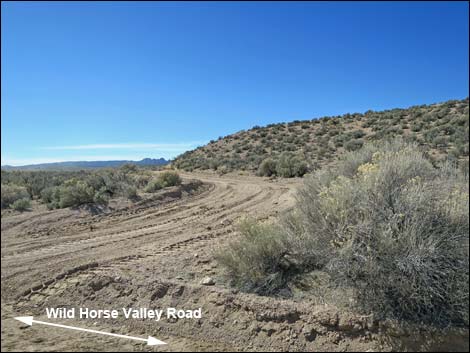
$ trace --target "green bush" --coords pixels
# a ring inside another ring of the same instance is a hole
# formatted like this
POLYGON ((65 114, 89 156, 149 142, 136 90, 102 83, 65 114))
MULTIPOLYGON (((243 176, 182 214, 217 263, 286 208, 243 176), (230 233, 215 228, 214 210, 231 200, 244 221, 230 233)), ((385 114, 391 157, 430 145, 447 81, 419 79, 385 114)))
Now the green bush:
MULTIPOLYGON (((160 173, 157 177, 149 181, 148 185, 145 189, 145 192, 153 193, 163 188, 167 187, 180 185, 182 181, 178 173, 174 171, 165 171, 160 173)), ((219 169, 223 170, 223 165, 219 169)))
POLYGON ((14 185, 9 185, 1 184, 1 208, 7 208, 14 203, 19 200, 24 199, 29 199, 29 195, 25 187, 14 185))
POLYGON ((158 175, 157 180, 159 180, 162 186, 163 187, 167 187, 180 185, 182 181, 178 173, 174 171, 164 171, 158 175))
POLYGON ((145 189, 144 188, 145 192, 149 193, 153 193, 157 191, 162 189, 163 187, 158 179, 155 178, 155 179, 150 180, 145 189))
POLYGON ((31 208, 31 202, 29 198, 23 198, 17 200, 10 205, 11 208, 18 211, 24 211, 31 208))
POLYGON ((55 194, 59 199, 57 200, 59 208, 73 207, 80 206, 80 205, 93 203, 94 193, 94 189, 85 182, 74 178, 65 182, 60 186, 58 190, 55 194))
POLYGON ((109 203, 110 195, 110 194, 106 187, 102 187, 100 190, 96 191, 93 198, 93 202, 100 205, 106 205, 109 203))
POLYGON ((41 198, 43 202, 47 204, 52 203, 55 198, 54 192, 55 194, 57 187, 47 187, 41 191, 41 198))
POLYGON ((294 177, 302 177, 307 171, 307 164, 298 157, 292 154, 287 152, 283 152, 280 156, 276 166, 276 174, 281 177, 287 178, 294 177))
POLYGON ((356 140, 351 140, 347 142, 344 144, 344 148, 348 151, 355 151, 363 147, 363 143, 364 144, 362 139, 358 139, 356 140))
POLYGON ((268 177, 276 174, 276 163, 272 158, 268 158, 264 160, 263 160, 260 165, 258 171, 258 175, 261 176, 268 176, 268 177))
POLYGON ((41 193, 41 197, 44 203, 47 203, 49 209, 57 208, 76 207, 85 204, 90 204, 94 203, 95 195, 95 190, 87 182, 75 178, 64 181, 60 186, 50 187, 43 189, 41 193))
POLYGON ((355 130, 351 132, 350 131, 350 135, 355 139, 359 139, 365 136, 367 134, 362 130, 355 130))

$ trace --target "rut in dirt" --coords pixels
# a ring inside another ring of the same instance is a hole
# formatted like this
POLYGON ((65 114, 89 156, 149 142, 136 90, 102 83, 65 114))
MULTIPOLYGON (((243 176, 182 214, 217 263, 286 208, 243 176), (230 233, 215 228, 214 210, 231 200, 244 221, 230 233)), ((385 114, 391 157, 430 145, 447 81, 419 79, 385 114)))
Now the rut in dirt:
MULTIPOLYGON (((197 175, 204 185, 193 194, 160 203, 146 203, 135 208, 99 216, 89 215, 81 218, 60 216, 56 221, 49 215, 33 215, 27 220, 29 233, 24 232, 25 221, 14 223, 10 227, 2 226, 2 298, 8 301, 38 291, 63 278, 87 269, 99 266, 107 266, 153 256, 160 256, 190 247, 199 242, 213 241, 232 232, 232 224, 236 219, 247 215, 261 218, 276 214, 279 210, 290 206, 292 201, 292 183, 284 185, 255 178, 235 178, 197 175), (50 228, 45 230, 43 222, 50 222, 50 228), (38 233, 33 232, 36 227, 43 229, 38 233)), ((183 175, 187 178, 193 176, 183 175)))

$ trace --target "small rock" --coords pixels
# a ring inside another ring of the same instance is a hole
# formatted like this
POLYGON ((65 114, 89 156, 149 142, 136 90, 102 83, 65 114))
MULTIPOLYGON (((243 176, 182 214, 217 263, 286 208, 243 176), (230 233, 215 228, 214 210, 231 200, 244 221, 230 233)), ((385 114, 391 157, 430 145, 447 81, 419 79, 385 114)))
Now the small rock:
POLYGON ((208 286, 210 286, 215 285, 215 281, 210 277, 206 277, 202 279, 200 283, 203 285, 208 286))
POLYGON ((356 323, 353 327, 353 331, 357 332, 362 330, 362 326, 360 324, 356 323))
POLYGON ((255 323, 251 325, 249 329, 252 333, 256 333, 260 332, 261 329, 259 325, 255 323))
POLYGON ((220 222, 222 224, 220 225, 227 226, 231 224, 231 221, 227 219, 224 220, 220 222))
POLYGON ((304 330, 303 328, 302 333, 305 338, 308 342, 311 342, 315 340, 317 335, 316 331, 313 328, 309 327, 304 327, 304 330))
POLYGON ((168 323, 175 323, 179 320, 178 319, 177 317, 170 317, 168 318, 167 319, 168 323))
MULTIPOLYGON (((272 323, 269 323, 263 327, 262 330, 265 331, 268 337, 273 336, 271 335, 277 331, 277 330, 276 326, 272 323)), ((295 336, 294 338, 296 338, 295 336)))

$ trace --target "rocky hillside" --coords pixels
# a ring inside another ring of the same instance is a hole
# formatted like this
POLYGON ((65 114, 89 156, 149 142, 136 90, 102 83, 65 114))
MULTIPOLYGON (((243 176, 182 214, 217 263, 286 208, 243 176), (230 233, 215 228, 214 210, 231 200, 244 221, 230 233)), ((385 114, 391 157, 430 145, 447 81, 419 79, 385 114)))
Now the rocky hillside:
MULTIPOLYGON (((358 113, 285 123, 271 124, 265 127, 256 126, 249 130, 244 130, 212 141, 208 144, 183 154, 173 161, 173 165, 177 168, 189 171, 211 169, 223 172, 238 170, 257 172, 263 161, 296 160, 306 164, 307 170, 313 170, 331 162, 345 151, 359 149, 366 141, 376 141, 398 136, 414 141, 427 148, 430 154, 437 159, 450 158, 468 161, 469 149, 469 98, 462 100, 453 100, 438 104, 415 106, 405 109, 395 109, 378 112, 368 111, 362 114, 358 113)), ((272 173, 262 173, 268 175, 272 173)))

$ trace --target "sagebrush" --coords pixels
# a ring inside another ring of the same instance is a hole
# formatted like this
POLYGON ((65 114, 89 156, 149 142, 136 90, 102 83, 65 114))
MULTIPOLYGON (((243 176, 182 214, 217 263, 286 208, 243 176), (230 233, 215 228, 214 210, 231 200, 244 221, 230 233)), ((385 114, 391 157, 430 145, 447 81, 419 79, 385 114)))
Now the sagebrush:
POLYGON ((451 162, 444 163, 436 168, 417 145, 397 140, 379 145, 368 144, 360 150, 348 153, 333 167, 319 171, 308 177, 300 191, 295 209, 282 217, 276 230, 261 228, 256 237, 247 236, 246 230, 242 230, 242 236, 224 252, 231 261, 219 256, 229 275, 239 287, 262 288, 268 278, 282 278, 286 284, 290 275, 321 270, 329 275, 331 289, 353 292, 353 305, 360 311, 374 314, 378 317, 428 323, 440 326, 453 325, 468 325, 469 246, 469 196, 468 175, 451 162), (278 266, 261 266, 267 262, 273 263, 272 256, 257 250, 260 243, 269 250, 272 242, 277 254, 282 254, 282 258, 274 257, 278 266), (256 253, 258 257, 248 256, 251 252, 256 253))
POLYGON ((216 254, 217 259, 226 269, 230 277, 232 284, 246 291, 253 291, 262 294, 269 294, 282 287, 285 283, 286 277, 281 267, 281 262, 285 254, 286 247, 283 241, 282 231, 277 225, 271 224, 259 224, 251 219, 244 219, 239 224, 240 237, 232 242, 216 254))
POLYGON ((12 185, 7 185, 1 184, 1 209, 9 207, 17 201, 23 199, 29 199, 29 195, 26 188, 22 186, 12 185))
POLYGON ((167 187, 180 185, 182 181, 178 173, 174 171, 165 171, 161 173, 155 178, 150 180, 146 186, 145 191, 152 193, 157 191, 163 188, 167 187))

